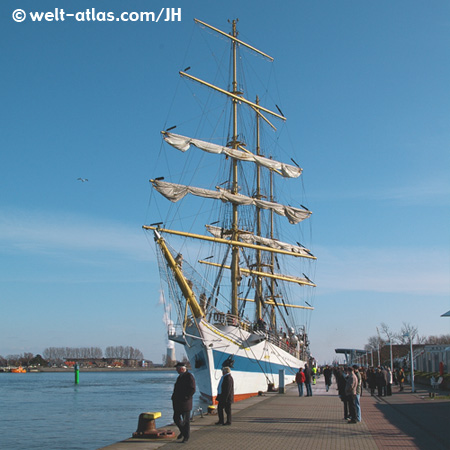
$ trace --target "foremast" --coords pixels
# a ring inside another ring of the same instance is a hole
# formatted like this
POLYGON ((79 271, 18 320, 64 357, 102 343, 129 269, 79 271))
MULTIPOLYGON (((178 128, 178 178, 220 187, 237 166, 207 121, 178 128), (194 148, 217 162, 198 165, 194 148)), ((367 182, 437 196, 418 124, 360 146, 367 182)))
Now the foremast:
POLYGON ((167 262, 174 276, 176 281, 182 292, 191 310, 193 316, 200 319, 204 317, 204 313, 198 302, 194 293, 185 276, 183 275, 181 267, 182 261, 176 261, 173 257, 166 244, 165 241, 157 230, 154 230, 155 240, 167 262))
MULTIPOLYGON (((239 277, 239 247, 235 246, 232 246, 231 275, 231 311, 232 315, 237 316, 239 311, 238 302, 238 287, 240 282, 239 277)), ((239 93, 237 87, 237 44, 236 40, 237 36, 236 24, 236 20, 232 20, 232 27, 232 41, 233 67, 233 79, 232 84, 234 97, 242 93, 239 93)), ((232 98, 233 108, 233 133, 232 140, 230 144, 233 149, 237 150, 239 145, 238 138, 237 116, 238 102, 236 97, 232 98)), ((236 241, 239 240, 238 227, 238 204, 232 204, 232 240, 236 241)), ((238 168, 237 159, 232 159, 233 171, 233 177, 231 189, 232 194, 238 194, 238 168)))

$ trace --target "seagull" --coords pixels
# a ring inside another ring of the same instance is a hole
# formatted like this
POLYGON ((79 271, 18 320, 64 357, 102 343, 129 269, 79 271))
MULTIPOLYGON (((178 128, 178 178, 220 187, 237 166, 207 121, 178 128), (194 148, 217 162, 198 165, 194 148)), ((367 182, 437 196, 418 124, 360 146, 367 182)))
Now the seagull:
POLYGON ((83 182, 83 183, 88 181, 88 179, 86 178, 78 178, 77 181, 79 180, 79 181, 83 182))

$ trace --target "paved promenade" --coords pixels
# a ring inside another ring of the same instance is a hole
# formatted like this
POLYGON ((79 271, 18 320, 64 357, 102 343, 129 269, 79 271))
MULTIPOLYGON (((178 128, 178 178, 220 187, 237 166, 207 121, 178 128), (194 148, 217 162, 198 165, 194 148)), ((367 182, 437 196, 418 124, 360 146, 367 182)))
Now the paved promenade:
MULTIPOLYGON (((362 422, 357 424, 348 424, 343 418, 343 407, 334 385, 326 393, 322 376, 313 388, 313 396, 299 398, 296 385, 289 385, 285 394, 268 393, 264 396, 246 400, 233 405, 233 426, 216 426, 217 416, 196 417, 191 426, 192 433, 189 442, 182 444, 180 440, 167 442, 129 439, 103 448, 110 450, 151 450, 159 448, 166 450, 185 448, 198 449, 243 450, 276 449, 345 449, 352 448, 360 450, 383 449, 426 449, 439 450, 450 449, 450 400, 430 400, 427 390, 419 389, 414 395, 406 387, 404 392, 399 392, 395 386, 393 396, 380 398, 371 396, 366 390, 361 398, 362 422)), ((165 427, 173 430, 178 434, 176 426, 165 427)))

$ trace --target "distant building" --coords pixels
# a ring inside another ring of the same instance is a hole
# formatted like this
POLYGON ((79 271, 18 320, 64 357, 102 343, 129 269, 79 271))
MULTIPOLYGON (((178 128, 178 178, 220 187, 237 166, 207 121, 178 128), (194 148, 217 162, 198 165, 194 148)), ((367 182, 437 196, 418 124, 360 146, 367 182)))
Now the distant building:
POLYGON ((444 373, 450 373, 450 345, 446 344, 442 345, 426 345, 421 348, 417 351, 414 351, 415 357, 415 368, 417 371, 428 372, 439 372, 439 367, 441 362, 444 364, 444 373))

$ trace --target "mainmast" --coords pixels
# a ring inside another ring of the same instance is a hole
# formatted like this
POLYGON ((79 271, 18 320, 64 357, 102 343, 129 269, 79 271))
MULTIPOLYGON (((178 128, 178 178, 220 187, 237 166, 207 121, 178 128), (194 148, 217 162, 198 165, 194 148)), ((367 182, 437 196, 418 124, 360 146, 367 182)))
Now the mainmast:
MULTIPOLYGON (((232 250, 231 273, 231 314, 238 317, 238 302, 239 274, 239 247, 233 245, 232 250)), ((237 41, 232 38, 233 66, 232 94, 236 96, 240 94, 237 88, 237 41)), ((231 144, 232 149, 237 149, 239 144, 238 139, 237 114, 238 102, 236 98, 232 98, 233 108, 233 134, 231 144)), ((237 242, 238 239, 238 206, 233 203, 232 226, 232 239, 237 242)), ((238 194, 238 167, 236 159, 232 159, 232 166, 233 176, 231 190, 233 194, 238 194)), ((232 20, 232 37, 237 39, 236 20, 232 20)))
MULTIPOLYGON (((257 276, 256 281, 256 293, 255 297, 256 311, 256 321, 262 317, 262 300, 263 302, 262 293, 263 292, 262 285, 262 278, 257 276)), ((257 111, 256 114, 256 154, 260 157, 260 117, 257 111)), ((256 197, 261 200, 261 168, 257 165, 256 172, 256 197)), ((261 227, 261 210, 258 206, 256 209, 256 234, 260 237, 262 232, 261 227)), ((256 253, 256 260, 257 270, 261 271, 262 260, 261 259, 261 251, 259 248, 256 253)), ((259 105, 259 99, 260 98, 256 97, 256 104, 259 105)))
MULTIPOLYGON (((271 312, 270 316, 271 326, 272 330, 276 330, 277 327, 276 318, 275 306, 273 304, 271 307, 271 312)), ((274 173, 270 172, 270 201, 274 202, 273 181, 273 174, 274 173)), ((272 212, 270 214, 270 236, 273 240, 274 234, 274 216, 272 212)), ((275 284, 275 280, 271 278, 271 287, 272 301, 276 304, 275 284)), ((275 270, 275 256, 271 253, 271 266, 272 274, 275 270)))

